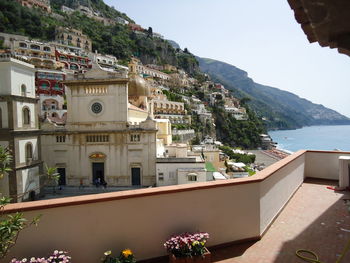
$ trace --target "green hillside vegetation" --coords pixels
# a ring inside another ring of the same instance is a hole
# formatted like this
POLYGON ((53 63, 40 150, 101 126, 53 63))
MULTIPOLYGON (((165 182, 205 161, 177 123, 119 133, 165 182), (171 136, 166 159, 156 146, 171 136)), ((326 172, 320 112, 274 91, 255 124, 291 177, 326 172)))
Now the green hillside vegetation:
MULTIPOLYGON (((99 22, 79 12, 75 12, 69 15, 59 12, 61 16, 55 16, 49 15, 37 9, 30 9, 22 6, 15 1, 9 0, 2 0, 0 3, 0 32, 23 35, 36 39, 46 41, 52 41, 55 37, 55 30, 56 26, 72 27, 80 30, 89 37, 92 41, 93 50, 97 50, 101 53, 114 55, 125 63, 133 56, 139 57, 143 64, 170 64, 182 68, 191 75, 195 77, 200 75, 198 63, 193 55, 173 48, 166 40, 156 38, 149 34, 141 35, 137 35, 129 29, 126 25, 118 24, 111 26, 106 26, 99 22)), ((131 19, 112 8, 106 5, 101 0, 87 1, 94 9, 99 11, 108 17, 112 17, 121 16, 129 21, 133 21, 131 19)), ((72 7, 78 3, 82 3, 85 1, 61 0, 50 1, 57 11, 62 4, 72 7)))
POLYGON ((241 120, 237 120, 229 113, 225 112, 222 107, 213 107, 213 116, 215 120, 215 124, 217 139, 226 145, 233 147, 240 147, 244 149, 254 149, 261 146, 261 140, 259 135, 266 132, 266 129, 262 121, 257 118, 256 114, 252 111, 245 105, 247 112, 248 116, 248 120, 243 121, 241 120))
POLYGON ((60 9, 62 5, 69 7, 73 9, 77 8, 79 5, 86 6, 95 11, 99 11, 104 17, 109 18, 121 17, 130 22, 134 23, 135 22, 131 19, 125 14, 120 12, 114 8, 107 5, 102 1, 104 0, 51 0, 50 2, 52 9, 56 12, 60 12, 60 9))

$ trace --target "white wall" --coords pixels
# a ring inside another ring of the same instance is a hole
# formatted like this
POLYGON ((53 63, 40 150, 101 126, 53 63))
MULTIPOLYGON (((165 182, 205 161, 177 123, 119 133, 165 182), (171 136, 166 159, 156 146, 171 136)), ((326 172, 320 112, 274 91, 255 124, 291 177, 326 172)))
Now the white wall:
POLYGON ((308 151, 306 154, 306 159, 305 176, 307 177, 327 179, 335 180, 339 180, 339 156, 350 156, 350 153, 332 152, 333 153, 328 152, 316 151, 308 151))
MULTIPOLYGON (((5 211, 13 212, 20 208, 28 209, 24 213, 26 218, 31 218, 39 214, 43 215, 37 228, 32 227, 21 232, 17 243, 10 253, 7 262, 14 256, 19 257, 27 257, 33 255, 45 255, 56 249, 60 249, 70 251, 74 261, 87 263, 98 262, 104 251, 111 249, 116 253, 127 247, 133 249, 138 260, 146 259, 166 255, 163 243, 171 234, 187 231, 206 231, 211 235, 207 246, 212 246, 234 241, 259 237, 278 214, 301 184, 304 178, 304 171, 308 170, 310 165, 319 166, 324 162, 334 159, 337 154, 327 153, 322 158, 309 159, 306 152, 300 151, 280 161, 258 173, 253 177, 212 182, 144 189, 70 198, 9 205, 5 207, 5 211)), ((326 177, 327 171, 319 170, 320 176, 326 177)))
POLYGON ((8 106, 6 101, 4 102, 0 102, 0 106, 2 115, 0 119, 2 120, 2 128, 7 128, 9 127, 8 112, 8 106))
POLYGON ((207 173, 205 169, 201 170, 191 169, 178 169, 177 178, 178 176, 178 184, 187 184, 199 182, 206 182, 207 180, 207 173), (197 174, 197 181, 189 181, 188 178, 188 174, 191 173, 197 174))
POLYGON ((178 169, 185 168, 205 168, 205 163, 164 163, 158 162, 160 163, 156 163, 157 179, 157 186, 163 186, 180 184, 180 182, 178 182, 178 178, 177 173, 178 175, 178 169), (159 173, 163 173, 164 175, 164 179, 163 181, 159 181, 158 179, 159 173), (171 174, 174 175, 172 178, 170 176, 171 174))
POLYGON ((34 167, 32 168, 19 170, 16 172, 17 180, 17 195, 19 195, 19 200, 23 199, 24 201, 28 198, 30 190, 31 191, 35 191, 38 195, 40 191, 39 186, 40 186, 39 181, 39 167, 34 167), (21 194, 26 193, 23 195, 21 194))
POLYGON ((19 128, 23 128, 23 109, 24 107, 28 107, 30 111, 30 123, 29 127, 33 129, 37 128, 36 127, 36 122, 35 107, 36 105, 32 103, 28 103, 20 102, 17 101, 16 103, 15 101, 15 105, 17 113, 17 127, 19 128))
POLYGON ((79 185, 81 178, 85 185, 92 185, 92 162, 104 162, 104 170, 106 182, 110 185, 128 186, 131 185, 131 167, 136 165, 141 168, 142 175, 141 180, 143 185, 153 185, 155 182, 155 168, 156 156, 155 133, 140 133, 141 141, 133 143, 127 143, 131 134, 123 133, 109 133, 109 142, 103 143, 86 143, 85 139, 86 134, 76 135, 74 138, 73 135, 66 136, 66 143, 56 143, 56 135, 46 135, 41 137, 42 153, 42 160, 50 166, 65 165, 68 185, 79 185), (88 157, 92 154, 99 152, 105 154, 106 160, 92 160, 88 157))
POLYGON ((10 71, 11 67, 9 62, 1 62, 0 65, 0 94, 5 95, 9 95, 11 94, 10 90, 11 84, 11 80, 10 75, 11 75, 10 71))
POLYGON ((128 112, 128 121, 132 123, 133 124, 137 123, 138 124, 146 120, 148 116, 148 112, 143 112, 131 109, 129 109, 128 112))
POLYGON ((11 87, 12 91, 11 94, 13 95, 22 96, 21 91, 21 86, 22 84, 26 85, 26 97, 36 98, 35 97, 35 81, 34 70, 30 68, 18 67, 17 65, 13 65, 15 66, 12 66, 11 75, 11 87))
POLYGON ((19 154, 15 157, 18 158, 19 158, 19 163, 24 163, 26 162, 25 155, 25 148, 26 144, 30 142, 32 144, 33 150, 33 160, 38 160, 38 139, 36 138, 24 139, 16 138, 15 141, 16 145, 18 143, 19 154))
MULTIPOLYGON (((80 87, 67 88, 67 111, 69 112, 67 121, 68 123, 85 122, 128 122, 128 109, 127 84, 114 84, 116 85, 98 86, 90 86, 93 88, 107 88, 107 94, 98 94, 100 93, 93 94, 85 93, 84 88, 80 87), (91 105, 95 102, 100 102, 104 108, 100 114, 94 114, 91 110, 91 105)), ((89 88, 86 84, 84 87, 89 88)))
MULTIPOLYGON (((138 197, 83 205, 60 207, 29 212, 25 212, 25 217, 29 219, 39 214, 43 215, 38 226, 29 228, 21 232, 17 244, 10 252, 9 259, 13 256, 20 257, 36 255, 45 255, 56 249, 69 250, 74 262, 94 263, 99 262, 105 251, 111 249, 115 254, 125 248, 132 248, 138 260, 150 258, 168 254, 163 246, 164 241, 172 234, 187 231, 206 231, 210 233, 209 246, 247 238, 259 236, 259 220, 258 183, 235 185, 206 189, 191 190, 155 195, 138 197)), ((144 189, 131 192, 148 193, 158 189, 144 189)), ((123 191, 111 195, 126 196, 132 191, 123 191)), ((184 189, 189 186, 180 186, 184 189)))
MULTIPOLYGON (((260 232, 263 233, 273 220, 283 208, 288 201, 304 180, 305 156, 304 154, 298 158, 284 166, 280 169, 276 171, 270 176, 264 180, 260 184, 260 232)), ((279 167, 283 160, 268 167, 269 170, 279 167)))

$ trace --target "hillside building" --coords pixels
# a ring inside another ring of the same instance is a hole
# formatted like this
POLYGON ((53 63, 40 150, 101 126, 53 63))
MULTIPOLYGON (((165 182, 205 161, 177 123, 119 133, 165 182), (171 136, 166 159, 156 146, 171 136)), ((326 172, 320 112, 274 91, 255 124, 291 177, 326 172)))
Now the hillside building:
POLYGON ((89 54, 89 58, 90 58, 92 62, 94 62, 98 64, 103 68, 112 69, 114 69, 118 67, 118 61, 116 57, 111 55, 106 55, 98 53, 96 49, 95 52, 95 53, 90 52, 89 54))
POLYGON ((135 72, 139 74, 141 74, 145 77, 149 76, 156 79, 161 80, 166 80, 166 81, 170 80, 170 76, 167 74, 155 69, 142 65, 142 64, 139 59, 133 58, 129 64, 129 68, 130 72, 135 72))
POLYGON ((25 6, 29 8, 38 8, 45 12, 50 13, 51 13, 50 1, 48 0, 16 0, 23 6, 25 6))
POLYGON ((62 71, 41 69, 37 69, 35 75, 35 79, 36 93, 39 98, 39 115, 41 120, 49 119, 51 121, 58 124, 64 124, 66 120, 67 116, 67 112, 64 97, 65 92, 65 88, 63 82, 66 78, 66 73, 62 71))
POLYGON ((56 63, 55 56, 55 47, 48 43, 44 43, 36 41, 30 40, 19 40, 14 37, 11 42, 11 50, 15 55, 23 58, 27 60, 36 67, 41 68, 54 69, 60 66, 56 63))
POLYGON ((90 39, 84 34, 79 30, 71 28, 59 27, 57 27, 55 33, 55 41, 62 44, 76 47, 81 48, 88 51, 92 51, 92 43, 90 39))
POLYGON ((55 51, 55 54, 56 60, 64 65, 65 69, 71 70, 73 71, 86 70, 92 67, 92 65, 91 61, 87 55, 82 52, 74 52, 68 51, 65 49, 61 49, 61 47, 57 47, 55 51))

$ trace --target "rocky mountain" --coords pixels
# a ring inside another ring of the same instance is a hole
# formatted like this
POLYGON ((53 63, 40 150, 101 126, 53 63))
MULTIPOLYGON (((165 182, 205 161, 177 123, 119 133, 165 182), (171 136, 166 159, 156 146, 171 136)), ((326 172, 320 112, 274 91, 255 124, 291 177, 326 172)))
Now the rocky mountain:
POLYGON ((265 119, 268 129, 284 129, 299 128, 303 126, 320 125, 335 125, 350 124, 350 119, 333 110, 299 97, 295 94, 272 87, 256 83, 250 78, 246 72, 232 65, 219 61, 211 59, 197 57, 201 70, 210 75, 213 80, 220 82, 228 89, 232 91, 238 98, 248 98, 248 103, 256 112, 261 117, 265 119))
POLYGON ((170 43, 168 44, 171 44, 174 49, 181 49, 180 45, 175 41, 173 40, 168 40, 170 39, 166 40, 170 43))

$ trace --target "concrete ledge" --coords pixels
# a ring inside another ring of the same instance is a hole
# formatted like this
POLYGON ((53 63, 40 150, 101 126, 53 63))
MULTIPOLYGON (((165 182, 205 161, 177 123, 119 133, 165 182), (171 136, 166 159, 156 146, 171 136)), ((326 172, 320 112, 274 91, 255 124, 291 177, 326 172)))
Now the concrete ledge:
POLYGON ((6 214, 18 212, 46 209, 68 206, 80 205, 92 203, 105 202, 116 200, 135 198, 140 198, 140 197, 157 195, 206 189, 236 185, 255 183, 263 181, 296 159, 305 154, 306 151, 302 150, 297 152, 259 172, 255 176, 244 178, 230 179, 226 180, 192 184, 169 186, 141 189, 110 193, 90 195, 70 197, 61 198, 29 202, 11 204, 6 206, 3 211, 6 214))

